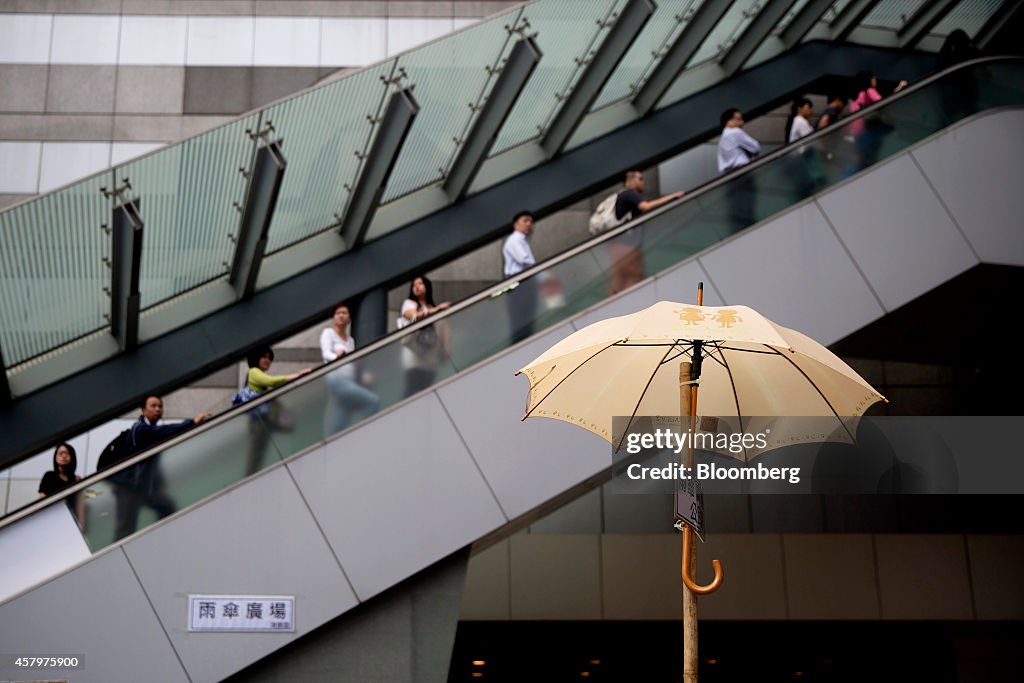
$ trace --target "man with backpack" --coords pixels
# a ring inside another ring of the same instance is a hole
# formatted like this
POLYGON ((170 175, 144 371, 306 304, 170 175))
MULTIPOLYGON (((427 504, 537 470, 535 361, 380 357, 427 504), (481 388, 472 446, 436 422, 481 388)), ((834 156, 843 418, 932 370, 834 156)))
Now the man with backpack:
MULTIPOLYGON (((159 465, 159 455, 154 455, 138 463, 118 472, 108 478, 112 485, 116 501, 115 541, 128 536, 136 531, 139 508, 142 504, 151 507, 161 519, 171 514, 177 509, 174 500, 165 492, 163 478, 159 465)), ((201 413, 194 418, 171 424, 158 424, 163 415, 163 404, 161 398, 152 395, 146 397, 140 405, 141 413, 139 420, 106 447, 100 457, 97 469, 102 470, 164 441, 211 417, 211 412, 201 413)))
MULTIPOLYGON (((645 276, 645 267, 641 243, 642 235, 633 230, 609 242, 608 250, 611 261, 609 293, 614 294, 643 280, 645 276)), ((644 177, 642 171, 633 169, 625 173, 624 190, 615 195, 614 211, 604 223, 611 223, 606 229, 617 226, 684 196, 682 191, 671 193, 652 200, 644 200, 643 194, 645 187, 644 177)), ((598 209, 596 216, 601 213, 602 209, 609 202, 610 196, 598 209)), ((591 218, 591 231, 593 234, 595 218, 591 218)))

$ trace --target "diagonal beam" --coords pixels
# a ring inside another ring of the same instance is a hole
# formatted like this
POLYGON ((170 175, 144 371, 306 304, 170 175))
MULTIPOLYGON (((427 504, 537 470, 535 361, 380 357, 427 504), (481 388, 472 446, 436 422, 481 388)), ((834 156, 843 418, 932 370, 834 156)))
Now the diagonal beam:
POLYGON ((833 4, 835 0, 810 0, 796 15, 780 35, 785 51, 794 48, 807 34, 821 18, 828 9, 833 4))
POLYGON ((239 229, 228 283, 233 286, 239 299, 247 298, 254 293, 256 282, 267 244, 267 237, 287 162, 281 150, 280 141, 274 141, 260 148, 257 152, 250 185, 239 229))
POLYGON ((775 0, 766 4, 757 14, 740 36, 721 59, 721 65, 727 77, 739 71, 778 24, 793 5, 796 0, 775 0))
POLYGON ((730 8, 734 0, 723 0, 715 2, 704 2, 691 18, 634 98, 632 104, 641 117, 652 110, 692 58, 711 31, 730 8))
POLYGON ((854 0, 848 4, 832 24, 832 37, 833 41, 844 41, 849 35, 863 20, 880 0, 854 0))
POLYGON ((540 143, 546 157, 550 159, 559 154, 564 148, 605 84, 656 8, 653 0, 629 0, 600 46, 581 75, 576 85, 566 98, 540 143))
POLYGON ((903 48, 912 47, 919 41, 927 35, 930 30, 952 10, 959 0, 934 0, 923 5, 897 33, 898 47, 903 48))
POLYGON ((442 188, 453 202, 463 197, 490 151, 505 121, 542 56, 541 51, 532 37, 526 37, 515 44, 486 100, 481 112, 463 143, 442 188))
POLYGON ((392 94, 378 132, 367 156, 358 181, 349 200, 346 212, 340 227, 340 232, 350 250, 361 244, 379 204, 388 180, 413 122, 420 108, 410 89, 406 88, 392 94))
POLYGON ((986 49, 988 45, 1003 29, 1012 19, 1024 4, 1024 0, 1006 0, 993 14, 976 35, 971 37, 975 46, 982 50, 986 49))

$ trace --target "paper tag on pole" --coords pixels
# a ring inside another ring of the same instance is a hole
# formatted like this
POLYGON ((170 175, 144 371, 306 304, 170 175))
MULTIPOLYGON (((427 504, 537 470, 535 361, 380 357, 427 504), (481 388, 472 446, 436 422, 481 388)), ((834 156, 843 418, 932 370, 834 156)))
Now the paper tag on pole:
POLYGON ((705 542, 704 504, 703 495, 699 481, 692 479, 680 479, 675 498, 676 505, 675 516, 694 530, 701 542, 705 542))

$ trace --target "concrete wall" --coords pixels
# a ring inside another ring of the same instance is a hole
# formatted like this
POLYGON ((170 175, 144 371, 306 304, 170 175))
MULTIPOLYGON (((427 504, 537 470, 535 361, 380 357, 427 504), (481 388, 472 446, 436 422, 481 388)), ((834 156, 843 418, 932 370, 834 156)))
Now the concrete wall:
MULTIPOLYGON (((976 534, 710 534, 707 543, 698 545, 698 579, 702 584, 711 581, 711 558, 721 559, 726 575, 722 590, 700 599, 701 620, 908 620, 993 621, 1024 619, 1024 536, 976 534)), ((564 534, 518 533, 484 550, 471 558, 460 619, 467 620, 680 620, 680 533, 624 534, 564 534)))
POLYGON ((458 29, 520 3, 504 0, 389 1, 357 2, 226 0, 169 2, 162 0, 11 0, 0 8, 0 208, 61 186, 105 168, 232 120, 234 116, 295 92, 345 70, 370 64, 458 29))

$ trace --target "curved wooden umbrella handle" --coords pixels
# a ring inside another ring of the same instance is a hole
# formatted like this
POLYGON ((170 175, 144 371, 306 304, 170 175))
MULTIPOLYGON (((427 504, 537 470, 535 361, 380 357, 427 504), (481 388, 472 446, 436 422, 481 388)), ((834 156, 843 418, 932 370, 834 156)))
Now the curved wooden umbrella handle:
POLYGON ((689 576, 692 537, 693 532, 689 525, 684 524, 683 533, 682 560, 682 581, 690 591, 698 595, 705 595, 715 592, 721 585, 724 578, 724 572, 721 562, 716 559, 712 560, 714 579, 707 586, 702 586, 696 583, 695 579, 689 576))

